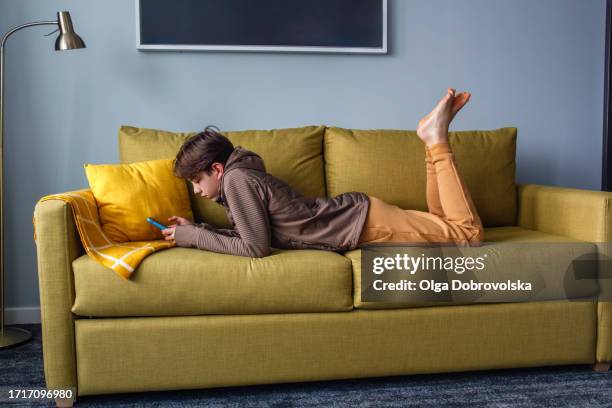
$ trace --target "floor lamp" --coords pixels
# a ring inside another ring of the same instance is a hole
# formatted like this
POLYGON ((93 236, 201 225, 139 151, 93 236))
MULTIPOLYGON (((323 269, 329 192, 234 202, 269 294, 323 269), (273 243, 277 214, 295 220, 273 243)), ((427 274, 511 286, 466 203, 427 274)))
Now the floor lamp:
POLYGON ((4 138, 4 49, 6 41, 13 33, 27 27, 46 25, 53 25, 58 26, 59 35, 55 43, 55 51, 85 48, 84 42, 74 31, 69 11, 57 12, 57 20, 33 22, 14 27, 5 34, 0 44, 0 292, 0 349, 19 344, 27 341, 32 337, 29 331, 19 328, 5 328, 4 303, 4 276, 5 254, 4 249, 5 245, 4 234, 3 210, 4 192, 3 176, 4 138))

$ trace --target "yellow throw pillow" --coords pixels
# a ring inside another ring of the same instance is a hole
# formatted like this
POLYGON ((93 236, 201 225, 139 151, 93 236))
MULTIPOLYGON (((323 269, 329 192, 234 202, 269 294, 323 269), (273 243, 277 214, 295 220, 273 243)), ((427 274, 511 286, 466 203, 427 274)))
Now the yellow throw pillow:
POLYGON ((194 221, 188 193, 185 181, 176 177, 172 170, 173 159, 165 159, 126 164, 84 165, 89 184, 97 203, 101 225, 103 230, 110 239, 116 242, 161 240, 163 236, 160 230, 147 222, 147 217, 151 217, 164 225, 168 225, 168 219, 172 214, 194 221))

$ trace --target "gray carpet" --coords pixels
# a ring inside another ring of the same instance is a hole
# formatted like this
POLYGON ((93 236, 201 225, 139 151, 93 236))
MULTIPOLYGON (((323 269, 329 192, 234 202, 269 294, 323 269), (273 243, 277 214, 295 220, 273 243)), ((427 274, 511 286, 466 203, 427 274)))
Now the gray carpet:
MULTIPOLYGON (((590 366, 565 366, 544 368, 501 370, 461 373, 374 378, 370 379, 346 380, 193 390, 122 394, 100 396, 78 397, 76 407, 187 407, 196 406, 219 407, 285 407, 324 406, 403 407, 407 406, 434 407, 444 406, 459 407, 612 407, 612 371, 601 373, 592 371, 590 366)), ((44 387, 40 325, 19 325, 33 332, 33 339, 28 343, 0 351, 0 385, 24 388, 30 386, 44 387)), ((50 404, 34 405, 30 402, 18 406, 54 406, 50 404)))

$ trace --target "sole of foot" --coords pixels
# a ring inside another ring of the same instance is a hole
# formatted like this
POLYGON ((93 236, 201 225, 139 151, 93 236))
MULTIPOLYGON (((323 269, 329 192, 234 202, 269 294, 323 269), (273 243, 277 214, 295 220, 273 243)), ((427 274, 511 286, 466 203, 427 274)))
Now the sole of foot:
POLYGON ((429 113, 418 122, 417 134, 427 146, 440 143, 448 143, 448 128, 455 116, 466 104, 472 95, 468 92, 463 92, 456 94, 455 88, 448 88, 446 93, 430 113, 429 113))

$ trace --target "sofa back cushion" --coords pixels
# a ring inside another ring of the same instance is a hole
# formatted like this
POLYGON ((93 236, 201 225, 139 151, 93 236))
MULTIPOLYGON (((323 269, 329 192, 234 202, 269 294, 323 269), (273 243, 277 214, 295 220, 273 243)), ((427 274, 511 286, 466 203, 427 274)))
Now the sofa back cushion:
MULTIPOLYGON (((235 146, 239 145, 260 155, 264 160, 267 172, 284 181, 300 193, 308 197, 325 196, 324 173, 322 151, 323 137, 325 129, 323 126, 308 126, 300 128, 220 132, 230 139, 235 146)), ((177 132, 122 126, 119 131, 119 154, 121 163, 129 163, 159 159, 174 158, 183 142, 190 136, 198 132, 177 132)), ((188 186, 192 208, 196 222, 207 222, 218 228, 231 227, 223 207, 212 200, 194 195, 191 183, 185 180, 188 186)))
MULTIPOLYGON (((324 152, 327 195, 331 196, 350 191, 361 191, 403 208, 427 211, 426 196, 426 173, 424 144, 413 131, 389 130, 359 130, 330 127, 325 130, 324 152)), ((484 226, 516 226, 516 212, 515 157, 517 128, 508 127, 494 130, 449 132, 449 141, 459 170, 467 185, 484 226)))

